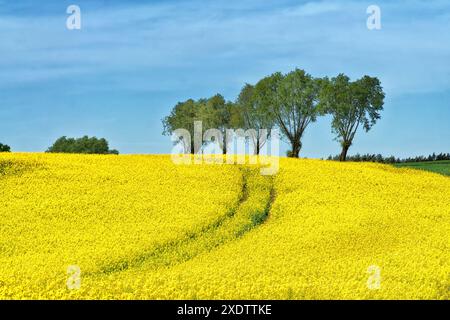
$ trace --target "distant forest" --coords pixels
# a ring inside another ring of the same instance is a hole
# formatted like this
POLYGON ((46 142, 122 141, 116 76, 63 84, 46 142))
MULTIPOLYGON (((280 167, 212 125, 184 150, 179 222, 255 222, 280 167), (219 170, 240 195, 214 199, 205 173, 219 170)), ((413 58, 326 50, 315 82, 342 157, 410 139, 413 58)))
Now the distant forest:
MULTIPOLYGON (((384 157, 380 154, 366 154, 362 155, 358 154, 351 156, 347 156, 347 161, 360 162, 373 162, 391 164, 400 163, 421 162, 442 161, 446 160, 450 160, 450 153, 441 153, 437 154, 433 153, 432 155, 426 156, 422 156, 403 158, 403 159, 392 156, 388 157, 384 157)), ((332 160, 339 161, 339 155, 333 156, 330 155, 327 160, 332 160)))

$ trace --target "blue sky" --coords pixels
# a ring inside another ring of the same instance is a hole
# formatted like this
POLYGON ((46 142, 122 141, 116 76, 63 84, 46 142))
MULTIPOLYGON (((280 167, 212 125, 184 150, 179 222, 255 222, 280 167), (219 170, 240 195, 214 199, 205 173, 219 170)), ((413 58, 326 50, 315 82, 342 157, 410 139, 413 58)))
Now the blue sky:
MULTIPOLYGON (((0 0, 0 142, 10 144, 15 151, 44 151, 57 137, 91 135, 105 137, 122 153, 170 153, 172 146, 169 137, 162 136, 161 120, 178 101, 221 93, 228 99, 234 100, 245 82, 254 83, 261 78, 276 71, 288 72, 298 66, 315 76, 332 76, 344 72, 354 79, 366 74, 380 78, 386 93, 385 110, 379 123, 368 133, 359 132, 349 153, 381 153, 385 155, 408 156, 450 151, 450 2, 446 0, 416 1, 348 1, 234 0, 150 1, 49 0, 44 3, 30 0, 12 1, 0 0), (373 3, 381 7, 382 30, 369 31, 366 26, 366 8, 373 3), (66 27, 66 9, 71 3, 81 7, 82 29, 70 31, 66 27)), ((307 129, 301 156, 323 157, 340 152, 330 129, 330 119, 322 118, 307 129)))

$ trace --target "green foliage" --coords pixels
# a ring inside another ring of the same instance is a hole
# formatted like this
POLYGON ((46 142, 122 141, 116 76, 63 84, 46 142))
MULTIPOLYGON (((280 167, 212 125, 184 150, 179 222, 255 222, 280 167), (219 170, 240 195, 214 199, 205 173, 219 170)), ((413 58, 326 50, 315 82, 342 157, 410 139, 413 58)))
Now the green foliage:
MULTIPOLYGON (((387 164, 398 163, 404 160, 402 160, 397 158, 393 156, 388 157, 384 157, 380 154, 366 154, 360 155, 359 153, 351 156, 347 156, 346 161, 357 162, 366 162, 385 163, 387 164)), ((330 156, 329 155, 328 160, 339 161, 341 156, 339 155, 335 155, 337 156, 330 156)))
POLYGON ((91 154, 119 154, 118 150, 110 150, 107 140, 103 138, 99 139, 95 137, 91 137, 85 136, 81 138, 68 138, 64 136, 55 141, 55 143, 45 152, 54 153, 68 153, 91 154))
POLYGON ((384 99, 385 95, 378 79, 367 76, 353 82, 344 74, 341 74, 331 80, 326 78, 321 80, 320 108, 322 112, 332 115, 332 130, 342 147, 342 151, 340 157, 341 162, 346 160, 348 150, 351 146, 356 133, 361 125, 367 133, 380 117, 380 113, 383 109, 384 99))
MULTIPOLYGON (((185 129, 190 133, 190 137, 194 137, 194 121, 202 121, 202 129, 205 131, 212 128, 218 128, 222 133, 223 138, 225 135, 225 130, 231 127, 231 121, 232 117, 236 120, 236 115, 235 106, 233 103, 226 101, 222 95, 218 94, 208 99, 200 99, 196 101, 192 99, 182 102, 180 102, 172 109, 171 114, 163 119, 163 135, 171 135, 178 129, 185 129)), ((185 152, 196 153, 199 151, 194 149, 194 143, 190 141, 183 141, 181 136, 179 140, 173 142, 176 144, 180 142, 184 144, 185 152)), ((218 143, 225 149, 223 139, 218 143)))
MULTIPOLYGON (((372 162, 390 164, 408 164, 412 163, 435 162, 445 162, 446 160, 450 160, 450 153, 440 153, 438 154, 434 153, 428 156, 420 156, 403 158, 403 159, 392 156, 388 157, 384 157, 380 154, 364 154, 362 155, 358 154, 346 157, 348 161, 357 162, 372 162)), ((339 155, 335 156, 329 156, 327 160, 332 160, 336 161, 339 160, 339 155)))
POLYGON ((315 78, 300 68, 286 74, 277 72, 258 81, 256 85, 246 84, 242 89, 235 103, 227 102, 222 96, 218 94, 208 99, 202 99, 195 101, 191 99, 179 103, 174 107, 169 116, 163 119, 164 135, 171 135, 178 129, 185 129, 190 134, 185 137, 190 140, 185 142, 181 136, 175 144, 182 142, 185 147, 185 152, 197 153, 191 140, 194 136, 194 121, 202 121, 204 131, 215 127, 222 132, 221 143, 225 154, 226 150, 223 140, 227 128, 243 129, 250 134, 258 154, 265 141, 266 135, 261 135, 260 130, 267 129, 267 138, 271 135, 273 128, 278 128, 284 139, 292 146, 287 155, 291 157, 298 157, 302 146, 302 139, 308 126, 320 116, 327 114, 332 115, 332 131, 343 148, 339 159, 345 162, 348 150, 352 144, 357 131, 360 126, 367 132, 372 128, 380 117, 380 113, 383 109, 385 95, 378 79, 367 76, 353 82, 345 75, 341 74, 334 78, 315 78))
POLYGON ((10 146, 0 143, 0 152, 11 152, 11 150, 10 146))
POLYGON ((320 80, 314 78, 301 69, 297 69, 285 75, 277 73, 263 79, 257 84, 255 89, 258 102, 262 105, 266 113, 270 115, 292 147, 288 154, 292 157, 298 157, 302 146, 302 138, 305 131, 309 124, 316 121, 319 111, 320 80))
POLYGON ((410 162, 398 164, 395 165, 398 167, 408 167, 410 168, 429 171, 445 175, 450 176, 450 160, 445 160, 447 161, 439 161, 417 162, 410 162))
POLYGON ((259 154, 260 150, 266 144, 266 138, 270 137, 271 131, 275 124, 273 117, 264 107, 264 106, 258 98, 257 94, 258 92, 254 86, 247 83, 242 89, 235 104, 234 112, 231 118, 231 124, 234 129, 254 130, 253 134, 251 134, 251 138, 254 146, 255 146, 255 154, 259 154), (261 130, 267 130, 266 134, 261 134, 261 130))
MULTIPOLYGON (((163 135, 172 135, 176 130, 181 128, 186 130, 190 133, 190 137, 194 137, 194 122, 199 120, 199 103, 192 99, 177 103, 175 107, 171 111, 170 115, 166 117, 162 120, 163 124, 163 135)), ((174 142, 174 144, 181 142, 184 144, 186 153, 194 153, 194 147, 190 140, 184 142, 180 136, 179 140, 174 142)))

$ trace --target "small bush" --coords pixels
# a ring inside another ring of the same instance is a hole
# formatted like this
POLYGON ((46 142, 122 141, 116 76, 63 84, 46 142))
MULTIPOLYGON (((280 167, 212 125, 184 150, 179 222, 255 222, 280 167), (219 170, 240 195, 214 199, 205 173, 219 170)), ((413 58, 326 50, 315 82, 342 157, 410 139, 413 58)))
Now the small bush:
POLYGON ((10 146, 0 143, 0 152, 11 152, 11 150, 10 146))

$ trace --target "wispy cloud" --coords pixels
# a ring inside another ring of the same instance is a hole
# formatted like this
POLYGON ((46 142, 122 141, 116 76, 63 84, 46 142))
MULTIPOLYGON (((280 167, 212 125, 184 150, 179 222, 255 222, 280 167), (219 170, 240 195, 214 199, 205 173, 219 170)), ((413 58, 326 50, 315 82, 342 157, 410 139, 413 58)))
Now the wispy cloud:
MULTIPOLYGON (((253 82, 270 73, 300 67, 317 76, 331 76, 343 72, 353 77, 369 74, 380 78, 387 93, 386 114, 371 134, 364 136, 366 146, 374 144, 385 150, 403 150, 405 155, 410 155, 412 149, 405 140, 424 141, 422 152, 433 152, 430 141, 439 147, 439 137, 449 131, 446 121, 436 125, 439 119, 445 120, 446 91, 450 93, 450 3, 446 0, 363 1, 355 0, 300 1, 296 0, 183 0, 133 1, 110 0, 51 0, 38 2, 34 0, 8 1, 0 0, 0 116, 9 119, 0 129, 1 137, 22 150, 43 150, 56 136, 71 134, 107 134, 121 142, 121 152, 169 151, 171 143, 161 136, 160 119, 175 102, 191 97, 195 98, 220 92, 230 99, 234 99, 244 82, 253 82), (65 27, 67 5, 77 3, 82 10, 82 31, 68 31, 65 27), (366 27, 366 7, 375 3, 382 9, 382 30, 370 32, 366 27), (394 110, 411 108, 417 96, 422 98, 416 104, 416 122, 407 117, 399 124, 402 113, 394 110), (420 106, 434 103, 440 106, 432 112, 420 106), (432 125, 427 130, 422 127, 426 117, 432 125), (137 145, 158 145, 154 151, 137 145), (385 141, 393 141, 397 131, 397 143, 385 141), (403 134, 408 130, 408 138, 403 134)), ((335 151, 336 145, 329 136, 329 124, 320 123, 311 128, 312 135, 305 142, 305 148, 315 155, 327 155, 335 151), (321 143, 317 143, 316 137, 322 137, 321 143)))
MULTIPOLYGON (((1 58, 0 65, 3 71, 0 77, 0 86, 58 80, 65 78, 118 74, 159 72, 148 77, 150 81, 164 80, 164 69, 192 73, 191 81, 193 85, 205 78, 215 78, 207 73, 220 72, 223 80, 234 86, 236 81, 252 81, 266 73, 298 66, 320 74, 332 75, 338 72, 346 72, 356 76, 368 72, 381 77, 390 91, 400 93, 421 90, 441 90, 449 88, 450 59, 450 43, 447 39, 450 29, 448 11, 450 7, 447 1, 412 1, 402 2, 380 1, 384 29, 370 33, 365 27, 366 9, 369 4, 358 1, 325 1, 300 3, 291 1, 202 1, 140 3, 136 2, 126 6, 117 2, 112 5, 96 6, 81 1, 83 29, 79 31, 65 30, 65 7, 57 14, 50 10, 51 14, 33 17, 4 13, 0 15, 1 58), (192 79, 196 74, 200 80, 192 79)), ((134 78, 138 83, 143 77, 134 78)), ((144 87, 136 82, 136 88, 144 87)))

